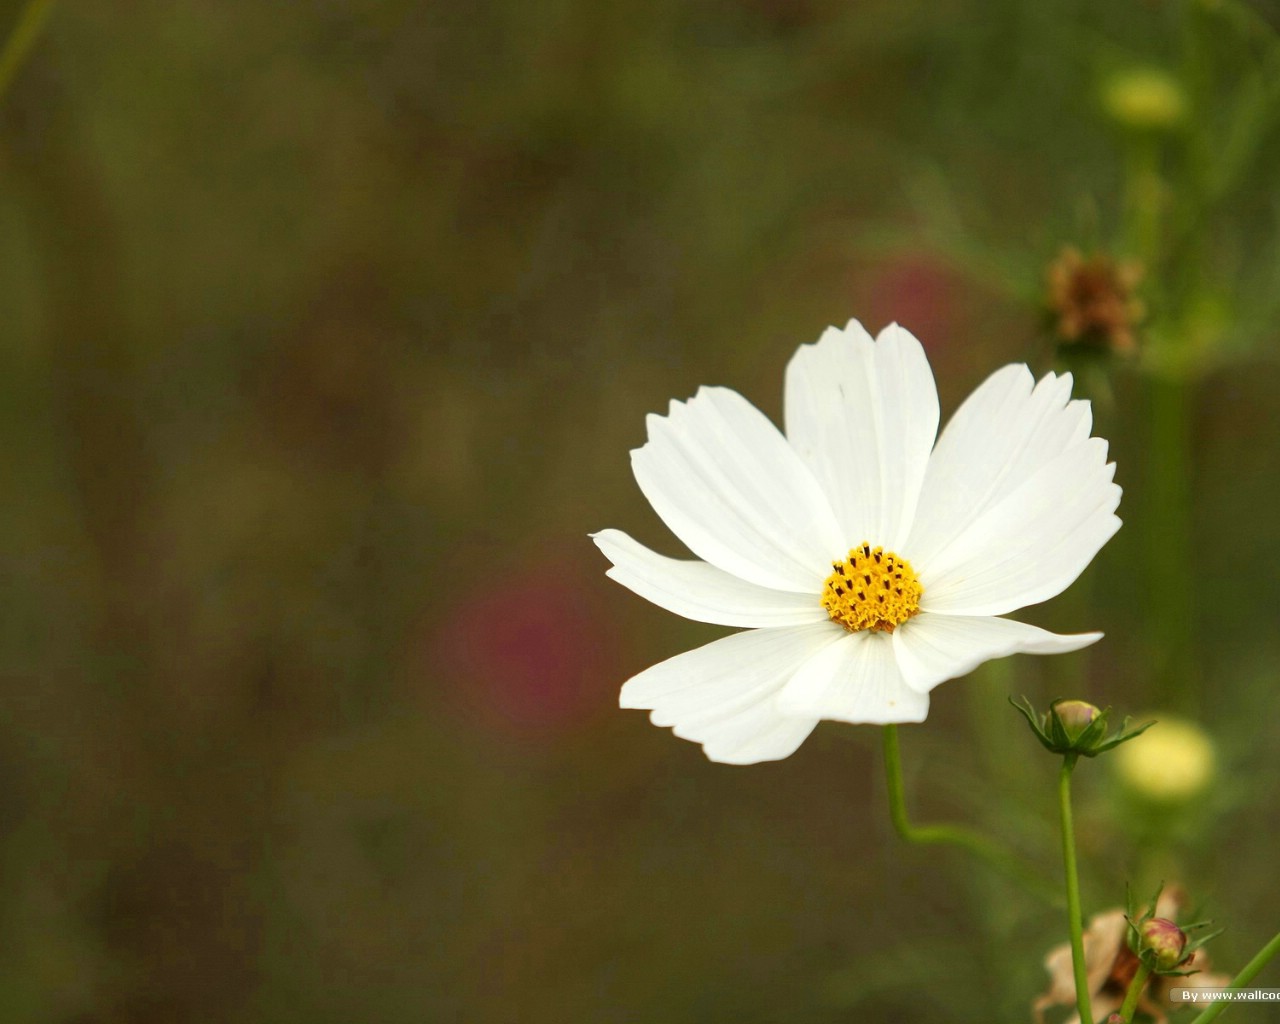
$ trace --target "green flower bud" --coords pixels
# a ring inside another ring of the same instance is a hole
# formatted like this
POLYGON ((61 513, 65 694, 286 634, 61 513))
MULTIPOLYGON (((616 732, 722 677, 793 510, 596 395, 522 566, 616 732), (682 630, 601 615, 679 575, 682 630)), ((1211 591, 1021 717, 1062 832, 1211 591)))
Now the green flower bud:
POLYGON ((1139 953, 1151 953, 1154 969, 1161 971, 1171 971, 1183 961, 1187 944, 1187 936, 1178 926, 1168 919, 1155 917, 1144 921, 1139 928, 1139 953))
POLYGON ((1052 702, 1047 713, 1039 715, 1024 696, 1021 703, 1010 699, 1010 703, 1024 716, 1037 738, 1046 749, 1061 755, 1094 757, 1138 736, 1153 723, 1149 722, 1136 728, 1130 728, 1130 720, 1126 717, 1117 731, 1108 734, 1108 709, 1101 710, 1086 701, 1058 699, 1052 702))

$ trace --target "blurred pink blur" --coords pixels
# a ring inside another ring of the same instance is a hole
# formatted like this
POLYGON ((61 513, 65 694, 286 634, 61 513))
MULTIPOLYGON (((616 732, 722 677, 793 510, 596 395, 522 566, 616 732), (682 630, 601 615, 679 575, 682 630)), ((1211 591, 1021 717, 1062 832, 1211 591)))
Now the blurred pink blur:
POLYGON ((436 630, 429 644, 428 661, 439 670, 441 687, 450 706, 479 729, 510 738, 548 740, 578 729, 601 712, 615 707, 618 686, 613 623, 593 606, 591 582, 578 567, 546 557, 512 565, 474 588, 436 630))

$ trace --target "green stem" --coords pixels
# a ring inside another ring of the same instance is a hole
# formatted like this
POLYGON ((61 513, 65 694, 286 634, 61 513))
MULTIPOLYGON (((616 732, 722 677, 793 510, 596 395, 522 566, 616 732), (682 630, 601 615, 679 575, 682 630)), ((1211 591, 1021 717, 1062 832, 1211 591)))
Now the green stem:
POLYGON ((897 725, 891 724, 883 727, 883 749, 888 789, 890 816, 897 834, 906 842, 916 844, 950 844, 967 850, 1007 876, 1019 882, 1031 892, 1051 904, 1057 905, 1061 900, 1047 882, 1008 851, 977 832, 960 825, 938 824, 921 826, 911 824, 907 815, 897 725))
MULTIPOLYGON (((1229 987, 1232 991, 1248 985, 1262 969, 1280 950, 1280 933, 1277 933, 1234 978, 1229 987)), ((1191 1021, 1191 1024, 1208 1024, 1215 1019, 1231 1004, 1228 1000, 1217 1000, 1191 1021)))
POLYGON ((1083 927, 1070 792, 1070 778, 1078 756, 1070 752, 1064 756, 1058 786, 1068 917, 1078 1012, 1081 1022, 1093 1022, 1083 944, 1083 927))
POLYGON ((1153 269, 1159 255, 1161 225, 1160 221, 1161 183, 1159 168, 1159 153, 1156 143, 1150 138, 1144 137, 1131 140, 1127 154, 1125 179, 1126 183, 1126 241, 1129 255, 1140 259, 1148 269, 1153 269))
POLYGON ((1145 963, 1140 963, 1137 971, 1126 993, 1125 1000, 1119 1011, 1125 1024, 1130 1024, 1143 990, 1152 970, 1145 963))
POLYGON ((14 76, 23 63, 29 51, 39 34, 53 4, 53 0, 29 0, 0 52, 0 99, 4 96, 14 76))

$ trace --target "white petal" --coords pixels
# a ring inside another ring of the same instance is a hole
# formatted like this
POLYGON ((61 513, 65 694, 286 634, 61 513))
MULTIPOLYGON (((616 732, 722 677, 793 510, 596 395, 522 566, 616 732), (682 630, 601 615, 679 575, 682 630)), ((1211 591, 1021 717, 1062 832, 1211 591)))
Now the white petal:
POLYGON ((702 743, 709 759, 740 764, 784 758, 794 751, 815 726, 818 719, 781 715, 774 701, 779 690, 802 664, 845 634, 829 621, 815 625, 755 630, 734 634, 657 664, 629 680, 623 687, 620 700, 622 708, 650 708, 654 725, 673 726, 676 736, 702 743))
POLYGON ((606 575, 658 606, 693 620, 738 627, 766 627, 795 625, 828 621, 828 617, 816 594, 773 590, 742 580, 705 562, 673 559, 653 552, 622 532, 609 529, 592 535, 592 539, 613 565, 606 575))
POLYGON ((787 438, 814 472, 829 496, 843 531, 845 549, 866 541, 898 551, 912 523, 939 420, 938 401, 933 376, 920 343, 906 329, 891 324, 873 341, 857 321, 851 321, 843 331, 829 328, 816 344, 801 347, 789 363, 786 374, 785 413, 787 438))
POLYGON ((778 707, 784 713, 857 723, 921 722, 928 715, 928 695, 907 687, 894 656, 893 644, 888 634, 864 631, 846 634, 805 663, 778 695, 778 707))
POLYGON ((1092 423, 1089 402, 1069 400, 1072 377, 1049 374, 1036 385, 1026 365, 1009 365, 994 373, 962 404, 943 431, 929 461, 916 519, 903 552, 918 570, 931 564, 973 521, 1000 502, 1049 461, 1088 439, 1092 423))
POLYGON ((1065 653, 1081 649, 1097 641, 1104 634, 1095 632, 1075 635, 1058 635, 1031 625, 1004 618, 956 616, 921 613, 897 628, 893 634, 893 645, 897 660, 908 685, 924 694, 941 682, 967 674, 984 662, 1016 653, 1039 654, 1065 653))
POLYGON ((766 587, 817 594, 834 558, 840 557, 843 538, 825 494, 811 472, 769 420, 736 392, 722 388, 703 388, 687 403, 672 402, 669 417, 648 416, 649 443, 632 452, 633 471, 643 492, 668 527, 698 556, 731 574, 766 587))
POLYGON ((920 568, 922 610, 960 615, 1000 615, 1056 596, 1076 579, 1121 523, 1114 513, 1120 501, 1121 489, 1113 483, 1114 465, 1106 463, 1107 445, 1101 438, 1089 438, 1052 459, 975 520, 941 552, 920 568))
POLYGON ((678 726, 672 731, 682 738, 702 741, 704 752, 709 759, 721 763, 740 765, 783 759, 795 752, 817 725, 817 719, 780 715, 772 701, 764 701, 716 724, 714 730, 700 729, 698 736, 688 735, 678 726))

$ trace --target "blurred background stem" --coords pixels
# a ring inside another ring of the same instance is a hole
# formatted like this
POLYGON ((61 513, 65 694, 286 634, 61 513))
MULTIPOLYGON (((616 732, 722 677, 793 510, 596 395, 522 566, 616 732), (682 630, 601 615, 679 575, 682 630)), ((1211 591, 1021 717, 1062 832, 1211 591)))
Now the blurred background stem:
POLYGON ((1151 137, 1144 135, 1130 140, 1126 160, 1126 199, 1127 219, 1126 230, 1128 251, 1142 260, 1149 268, 1158 256, 1160 244, 1160 208, 1164 186, 1159 173, 1159 151, 1157 143, 1151 137))
MULTIPOLYGON (((1273 937, 1235 977, 1232 981, 1230 988, 1234 990, 1249 984, 1269 961, 1280 952, 1280 932, 1273 937)), ((1231 1005, 1229 1001, 1217 1001, 1190 1022, 1193 1024, 1208 1024, 1215 1019, 1227 1008, 1231 1005)))
POLYGON ((1189 386, 1183 378, 1154 376, 1149 379, 1150 431, 1148 462, 1150 564, 1151 632, 1155 650, 1154 675, 1158 688, 1178 710, 1191 716, 1197 712, 1197 696, 1194 688, 1192 583, 1194 549, 1190 517, 1189 386))
POLYGON ((1153 682, 1173 706, 1188 715, 1196 712, 1191 626, 1193 619, 1193 573, 1190 510, 1190 380, 1187 330, 1178 324, 1175 307, 1187 307, 1185 295, 1175 304, 1162 286, 1166 278, 1165 203, 1174 203, 1174 221, 1180 196, 1161 177, 1161 143, 1151 133, 1136 133, 1128 141, 1125 165, 1125 236, 1127 249, 1146 268, 1150 301, 1176 321, 1162 332, 1160 362, 1149 377, 1149 433, 1147 466, 1150 606, 1150 636, 1154 651, 1153 682))

